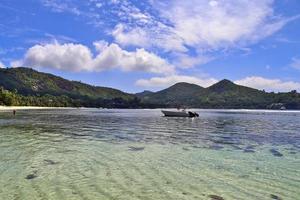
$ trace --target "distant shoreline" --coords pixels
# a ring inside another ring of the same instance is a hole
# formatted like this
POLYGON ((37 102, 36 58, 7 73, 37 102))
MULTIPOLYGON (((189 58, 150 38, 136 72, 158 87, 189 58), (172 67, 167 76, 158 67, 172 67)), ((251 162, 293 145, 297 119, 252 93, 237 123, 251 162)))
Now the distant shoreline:
MULTIPOLYGON (((108 109, 119 110, 117 109, 124 110, 128 109, 131 110, 177 110, 177 108, 133 108, 106 108, 86 107, 48 107, 28 106, 0 106, 0 112, 3 111, 23 110, 53 110, 58 109, 63 110, 63 109, 67 110, 76 109, 100 109, 100 110, 104 109, 108 109)), ((187 110, 201 110, 205 112, 206 111, 210 111, 229 112, 227 113, 234 112, 238 112, 236 113, 243 112, 262 112, 266 113, 279 112, 285 113, 294 112, 298 113, 300 110, 282 110, 262 109, 214 109, 196 108, 190 108, 187 110)))
POLYGON ((29 106, 0 106, 0 111, 11 110, 40 110, 44 109, 42 110, 55 109, 77 109, 73 107, 45 107, 29 106))

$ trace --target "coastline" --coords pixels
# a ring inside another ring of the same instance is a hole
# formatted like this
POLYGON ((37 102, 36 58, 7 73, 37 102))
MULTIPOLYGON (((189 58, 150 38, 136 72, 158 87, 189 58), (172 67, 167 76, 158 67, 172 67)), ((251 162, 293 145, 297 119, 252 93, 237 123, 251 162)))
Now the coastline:
POLYGON ((29 106, 0 106, 0 111, 4 111, 8 110, 6 111, 17 110, 43 110, 58 109, 76 109, 72 107, 45 107, 29 106))
MULTIPOLYGON (((253 113, 257 112, 262 113, 299 113, 300 111, 300 110, 279 110, 259 109, 213 109, 193 108, 188 109, 191 110, 196 110, 202 112, 208 112, 212 111, 215 112, 234 113, 242 113, 244 112, 249 113, 253 113)), ((98 109, 100 108, 78 107, 49 107, 29 106, 0 106, 0 112, 3 111, 23 110, 53 110, 57 109, 61 110, 84 109, 98 109)), ((101 108, 104 109, 110 109, 114 110, 116 109, 125 110, 129 109, 130 110, 161 110, 165 109, 170 110, 177 110, 177 108, 140 108, 136 109, 128 108, 101 108)))

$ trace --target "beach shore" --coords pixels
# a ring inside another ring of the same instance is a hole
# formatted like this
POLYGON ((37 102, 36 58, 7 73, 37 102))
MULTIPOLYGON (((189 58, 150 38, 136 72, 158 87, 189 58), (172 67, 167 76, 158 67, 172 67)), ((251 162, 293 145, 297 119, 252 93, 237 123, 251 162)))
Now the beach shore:
POLYGON ((0 106, 0 111, 13 110, 36 110, 45 109, 43 110, 52 109, 73 109, 75 108, 67 107, 43 107, 27 106, 0 106))

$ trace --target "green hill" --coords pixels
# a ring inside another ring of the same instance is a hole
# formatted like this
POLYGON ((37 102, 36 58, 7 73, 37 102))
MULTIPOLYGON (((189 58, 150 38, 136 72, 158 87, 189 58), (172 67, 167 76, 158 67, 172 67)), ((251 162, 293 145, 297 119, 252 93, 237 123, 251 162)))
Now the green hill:
POLYGON ((93 86, 75 81, 70 81, 54 75, 46 73, 42 73, 32 69, 26 68, 9 68, 7 69, 0 69, 0 105, 33 106, 67 106, 80 107, 78 106, 93 107, 122 108, 147 108, 170 107, 216 108, 235 108, 258 109, 278 109, 282 108, 293 109, 300 109, 300 94, 295 91, 287 93, 269 93, 259 90, 234 84, 234 83, 228 80, 223 80, 207 88, 202 87, 194 84, 184 83, 178 83, 166 89, 156 92, 146 91, 135 94, 129 94, 116 89, 104 87, 93 86))
POLYGON ((27 97, 42 97, 46 95, 51 96, 50 100, 55 97, 55 98, 62 97, 66 98, 77 105, 82 106, 107 106, 108 104, 112 104, 109 106, 115 107, 114 104, 117 106, 122 106, 118 104, 124 104, 125 107, 127 107, 126 102, 134 101, 137 99, 134 95, 125 93, 119 90, 103 87, 99 87, 93 86, 75 81, 70 81, 54 75, 46 73, 42 73, 29 68, 9 68, 5 69, 0 69, 0 85, 4 90, 14 91, 19 95, 27 97))
POLYGON ((204 89, 203 87, 193 84, 185 83, 181 82, 174 85, 164 90, 154 93, 149 93, 148 95, 144 95, 142 98, 143 103, 148 104, 150 104, 154 106, 163 107, 167 107, 172 106, 170 107, 187 106, 192 106, 196 104, 198 100, 196 97, 203 93, 204 89))
POLYGON ((145 104, 154 107, 177 107, 182 106, 182 107, 205 108, 230 108, 260 109, 273 108, 277 109, 285 107, 288 109, 300 109, 300 95, 294 91, 289 93, 269 93, 259 90, 235 84, 230 81, 225 79, 207 88, 204 88, 197 85, 184 83, 178 83, 168 88, 155 93, 151 93, 142 97, 141 101, 145 104))
POLYGON ((41 95, 45 94, 56 95, 66 95, 72 97, 87 97, 95 99, 98 98, 108 99, 119 98, 123 98, 128 99, 134 97, 131 95, 115 89, 103 87, 97 87, 82 83, 74 81, 70 81, 54 75, 46 73, 42 73, 29 68, 9 68, 7 69, 0 69, 0 85, 6 89, 11 90, 16 89, 20 94, 25 95, 41 95))

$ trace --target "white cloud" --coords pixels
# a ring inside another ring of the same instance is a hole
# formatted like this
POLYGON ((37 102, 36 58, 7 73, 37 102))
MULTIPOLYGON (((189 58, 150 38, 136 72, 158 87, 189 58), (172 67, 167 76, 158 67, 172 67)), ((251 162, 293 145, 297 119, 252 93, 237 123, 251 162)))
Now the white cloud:
POLYGON ((68 4, 67 2, 63 2, 55 0, 41 0, 42 4, 46 7, 48 7, 52 9, 52 11, 57 12, 68 12, 77 15, 81 15, 82 13, 76 6, 68 4))
POLYGON ((146 28, 144 27, 133 27, 123 24, 117 24, 112 32, 112 35, 117 43, 126 46, 130 46, 130 45, 147 48, 153 47, 160 47, 163 51, 168 52, 172 51, 181 52, 186 52, 187 50, 182 41, 177 35, 172 33, 170 28, 161 23, 157 22, 159 24, 159 28, 152 24, 146 28))
POLYGON ((101 3, 97 3, 94 5, 98 8, 100 8, 104 5, 101 3))
POLYGON ((160 13, 160 18, 153 16, 139 14, 137 15, 149 19, 150 26, 146 26, 135 24, 126 27, 126 30, 120 29, 120 25, 116 26, 113 35, 119 43, 127 45, 131 44, 133 45, 142 46, 146 44, 151 44, 162 48, 167 47, 166 51, 172 49, 176 51, 179 50, 184 51, 186 45, 197 49, 201 49, 205 51, 238 46, 257 41, 271 35, 281 29, 287 23, 292 20, 299 18, 299 16, 288 18, 279 17, 274 14, 273 5, 274 0, 224 0, 220 1, 194 0, 187 1, 177 0, 168 1, 152 0, 152 7, 160 13), (143 42, 139 43, 134 40, 129 39, 125 41, 125 37, 130 37, 130 35, 139 40, 143 37, 143 42), (163 44, 170 43, 167 45, 163 44))
POLYGON ((41 67, 45 67, 62 70, 71 71, 92 71, 92 54, 90 50, 86 46, 78 44, 69 43, 65 44, 60 44, 56 43, 54 44, 36 45, 28 49, 24 57, 22 65, 37 68, 41 67))
POLYGON ((157 8, 163 17, 170 21, 174 27, 174 33, 180 36, 183 40, 184 44, 197 48, 201 48, 205 50, 233 47, 240 43, 251 42, 259 40, 271 35, 282 28, 289 20, 277 17, 275 17, 273 7, 273 0, 254 0, 250 1, 246 0, 224 0, 220 1, 194 0, 186 1, 178 0, 168 1, 165 3, 160 3, 162 1, 154 0, 153 6, 157 8))
POLYGON ((5 66, 0 60, 0 68, 5 68, 5 66))
POLYGON ((235 83, 241 85, 259 89, 269 91, 273 91, 277 92, 278 91, 283 92, 287 92, 293 90, 300 90, 300 82, 287 81, 283 81, 279 79, 269 79, 261 77, 253 76, 251 77, 247 77, 243 79, 235 81, 235 83))
POLYGON ((93 42, 93 44, 95 48, 98 52, 101 52, 109 46, 109 43, 103 40, 101 40, 93 42))
POLYGON ((219 80, 212 78, 200 78, 191 76, 177 75, 170 75, 172 76, 158 77, 154 77, 150 79, 141 79, 137 81, 136 80, 136 85, 144 87, 154 87, 161 88, 168 87, 175 84, 179 82, 185 82, 199 85, 203 87, 207 87, 217 82, 219 80))
MULTIPOLYGON (((247 46, 263 39, 277 32, 289 22, 299 18, 300 16, 296 16, 288 18, 276 13, 274 8, 275 0, 190 0, 186 1, 178 0, 153 0, 145 1, 141 4, 136 4, 135 1, 125 0, 111 0, 107 1, 99 0, 94 0, 84 1, 79 4, 75 4, 74 1, 66 0, 41 0, 45 6, 56 12, 66 12, 83 18, 90 24, 94 26, 110 33, 118 44, 122 46, 134 46, 147 49, 158 48, 160 52, 167 53, 184 53, 187 55, 193 55, 197 58, 202 55, 210 57, 216 53, 223 53, 223 50, 231 49, 244 50, 248 51, 247 46)), ((188 67, 202 63, 186 59, 181 62, 175 59, 173 63, 177 66, 187 63, 188 67)))
POLYGON ((141 28, 136 28, 126 32, 125 31, 126 26, 123 24, 118 24, 113 31, 112 34, 114 37, 117 43, 121 44, 122 45, 131 45, 147 47, 149 43, 148 42, 149 39, 147 33, 141 28))
POLYGON ((154 54, 149 52, 144 49, 138 49, 134 52, 130 52, 122 49, 116 44, 112 44, 104 49, 93 61, 93 68, 97 70, 102 70, 114 68, 120 68, 125 71, 142 71, 161 74, 166 74, 175 73, 175 68, 165 60, 154 54))
POLYGON ((54 44, 36 45, 27 50, 26 54, 22 60, 11 62, 12 66, 26 66, 38 68, 44 67, 68 71, 102 71, 116 68, 125 71, 143 71, 153 73, 164 74, 175 73, 174 67, 165 60, 154 54, 143 49, 136 49, 136 51, 127 51, 122 49, 116 44, 109 44, 104 41, 98 41, 93 43, 98 53, 95 57, 89 48, 83 45, 70 43, 66 44, 60 44, 56 43, 54 44))
POLYGON ((174 65, 176 62, 176 66, 183 69, 188 68, 190 68, 197 65, 202 65, 207 63, 215 59, 214 57, 207 56, 203 55, 191 56, 181 53, 176 53, 174 54, 176 58, 174 60, 174 65))
POLYGON ((300 70, 300 58, 295 58, 297 57, 293 58, 292 59, 292 64, 291 62, 290 66, 295 69, 300 70))
MULTIPOLYGON (((153 47, 162 49, 165 52, 180 52, 189 55, 189 52, 194 50, 207 57, 216 51, 225 50, 230 48, 241 49, 246 49, 247 45, 257 42, 277 32, 289 22, 299 18, 300 16, 296 16, 289 18, 282 17, 276 14, 273 8, 274 0, 210 0, 191 0, 187 1, 177 0, 166 1, 156 0, 151 0, 150 2, 152 13, 156 13, 155 15, 148 12, 144 13, 138 12, 137 19, 127 12, 121 14, 122 17, 119 23, 112 32, 112 36, 114 37, 116 42, 124 46, 130 45, 147 48, 153 47), (140 18, 147 19, 145 23, 140 23, 140 18)), ((181 63, 178 59, 173 62, 177 66, 188 64, 182 67, 189 67, 201 64, 203 62, 195 59, 183 59, 181 63)), ((124 3, 121 7, 126 7, 130 10, 136 10, 124 3)), ((195 55, 194 58, 199 58, 199 55, 195 55)))

